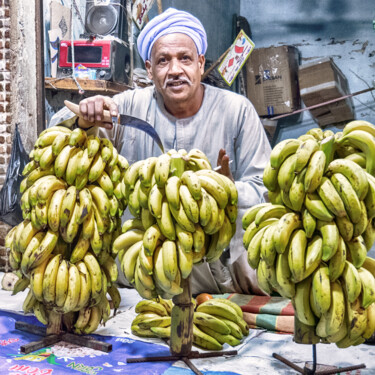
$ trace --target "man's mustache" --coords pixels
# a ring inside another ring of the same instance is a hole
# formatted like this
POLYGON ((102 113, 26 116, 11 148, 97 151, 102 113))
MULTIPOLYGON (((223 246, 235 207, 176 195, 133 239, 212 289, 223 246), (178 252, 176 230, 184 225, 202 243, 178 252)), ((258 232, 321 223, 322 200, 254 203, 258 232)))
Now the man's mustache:
POLYGON ((192 82, 186 77, 180 77, 178 78, 167 78, 164 83, 163 85, 163 89, 167 89, 166 88, 169 83, 177 82, 175 81, 180 81, 184 83, 186 83, 191 86, 192 84, 192 82))

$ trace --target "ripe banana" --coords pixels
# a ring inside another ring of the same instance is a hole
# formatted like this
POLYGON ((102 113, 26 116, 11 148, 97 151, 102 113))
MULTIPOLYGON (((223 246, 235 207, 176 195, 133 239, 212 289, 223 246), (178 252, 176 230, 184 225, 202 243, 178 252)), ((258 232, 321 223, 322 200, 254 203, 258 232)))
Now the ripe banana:
POLYGON ((357 270, 351 262, 345 261, 345 266, 341 276, 341 279, 343 283, 343 287, 345 290, 346 295, 349 302, 352 303, 358 298, 361 292, 362 288, 361 280, 359 274, 357 270))
POLYGON ((350 219, 346 216, 342 217, 336 217, 336 224, 338 228, 340 234, 345 241, 350 241, 353 237, 354 229, 354 225, 350 219))
POLYGON ((336 280, 340 277, 343 271, 345 266, 346 256, 346 250, 347 252, 346 245, 344 239, 340 236, 337 250, 334 256, 330 259, 328 264, 329 270, 329 277, 331 281, 335 281, 336 280))
POLYGON ((331 302, 330 307, 325 315, 326 319, 326 328, 327 336, 331 336, 338 332, 343 324, 345 324, 344 319, 345 321, 345 310, 346 310, 344 293, 342 288, 339 282, 337 281, 331 283, 331 302))
POLYGON ((308 193, 313 193, 317 189, 321 182, 323 175, 325 167, 326 162, 326 158, 324 152, 319 150, 314 152, 308 164, 306 172, 304 184, 305 184, 305 191, 308 193))
POLYGON ((295 283, 290 280, 292 275, 289 267, 288 260, 288 252, 286 251, 281 254, 277 254, 276 265, 276 279, 279 286, 278 290, 283 297, 291 299, 295 297, 295 283))
POLYGON ((195 200, 199 201, 202 197, 201 185, 199 180, 196 174, 192 171, 184 171, 182 175, 181 176, 181 182, 187 186, 191 194, 195 200))
POLYGON ((277 178, 278 184, 281 190, 285 192, 289 191, 295 177, 295 172, 296 154, 293 154, 288 157, 281 165, 279 169, 277 178))
POLYGON ((296 158, 295 171, 297 174, 301 172, 305 167, 309 161, 313 153, 319 150, 319 146, 318 142, 314 139, 308 139, 304 141, 300 144, 300 145, 296 151, 296 158))
POLYGON ((361 130, 353 130, 338 140, 337 143, 340 145, 349 145, 361 150, 366 156, 366 171, 372 175, 375 175, 375 166, 374 162, 375 158, 375 140, 371 133, 361 130))
POLYGON ((373 275, 366 269, 362 267, 358 269, 358 273, 361 281, 362 287, 362 291, 361 306, 365 309, 367 309, 374 301, 375 303, 375 279, 373 275))
POLYGON ((313 193, 307 193, 305 199, 305 204, 306 208, 312 216, 313 216, 317 219, 324 221, 329 221, 333 220, 334 216, 328 209, 320 198, 318 194, 315 192, 313 193))
POLYGON ((302 141, 295 139, 287 139, 280 142, 275 146, 271 152, 270 157, 270 163, 272 168, 277 169, 278 169, 287 157, 295 153, 300 145, 302 141))
POLYGON ((278 253, 282 253, 284 252, 289 241, 289 239, 294 230, 302 228, 302 222, 299 215, 296 213, 287 213, 280 218, 274 233, 274 239, 275 245, 274 243, 275 248, 278 253))
POLYGON ((315 326, 316 322, 316 318, 311 308, 310 303, 310 298, 312 279, 309 277, 296 284, 296 291, 294 299, 295 312, 298 320, 307 325, 311 326, 315 326))
POLYGON ((350 260, 356 268, 360 268, 363 264, 367 256, 367 249, 364 241, 362 237, 363 236, 359 236, 354 238, 350 241, 347 241, 346 243, 348 251, 347 256, 348 260, 350 260))
POLYGON ((331 303, 331 295, 330 284, 329 271, 328 266, 322 263, 317 269, 312 276, 312 297, 314 300, 314 305, 318 311, 319 315, 322 315, 326 313, 330 307, 331 303))
POLYGON ((43 289, 43 297, 44 303, 53 305, 55 303, 56 291, 57 275, 60 263, 62 259, 62 255, 58 254, 53 257, 48 263, 45 270, 44 275, 42 287, 43 289))
POLYGON ((302 217, 303 227, 305 231, 307 239, 308 238, 312 238, 316 228, 316 221, 315 217, 311 215, 309 211, 307 209, 303 209, 302 213, 302 217))
POLYGON ((359 165, 352 161, 348 159, 334 159, 328 166, 327 171, 327 175, 330 176, 336 173, 339 173, 345 176, 349 181, 357 195, 360 200, 364 199, 367 193, 368 189, 368 182, 366 173, 359 165))
POLYGON ((301 211, 305 198, 304 178, 305 178, 306 169, 304 169, 296 176, 295 176, 289 191, 289 200, 293 210, 297 211, 301 211))
POLYGON ((329 211, 333 213, 337 217, 342 217, 346 216, 346 212, 344 204, 340 196, 336 190, 330 179, 326 177, 323 177, 321 183, 317 189, 318 194, 329 211))
POLYGON ((317 229, 321 234, 323 240, 322 247, 322 260, 326 262, 333 257, 337 250, 339 242, 339 237, 340 237, 338 229, 334 221, 328 222, 317 220, 317 229))
POLYGON ((55 295, 56 293, 55 302, 56 306, 61 308, 64 304, 68 293, 69 281, 69 266, 68 261, 62 259, 60 264, 58 268, 56 279, 56 286, 55 295))
POLYGON ((163 154, 158 157, 158 159, 156 163, 154 172, 156 185, 160 188, 163 188, 168 180, 170 168, 171 159, 170 155, 167 154, 163 154))
POLYGON ((289 268, 291 272, 293 282, 298 283, 303 280, 305 272, 305 256, 307 243, 307 239, 305 233, 303 229, 298 229, 292 233, 288 249, 288 262, 289 268))

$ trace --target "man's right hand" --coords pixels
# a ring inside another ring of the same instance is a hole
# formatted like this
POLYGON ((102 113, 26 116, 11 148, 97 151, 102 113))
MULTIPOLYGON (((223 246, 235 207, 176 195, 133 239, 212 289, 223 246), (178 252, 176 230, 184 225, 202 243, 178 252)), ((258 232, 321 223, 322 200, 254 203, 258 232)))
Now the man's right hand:
POLYGON ((103 127, 107 129, 112 129, 112 123, 103 122, 103 111, 108 110, 111 116, 118 117, 118 109, 117 105, 112 98, 99 95, 91 97, 81 100, 79 104, 79 108, 81 115, 79 118, 78 123, 79 127, 85 129, 94 126, 103 127))

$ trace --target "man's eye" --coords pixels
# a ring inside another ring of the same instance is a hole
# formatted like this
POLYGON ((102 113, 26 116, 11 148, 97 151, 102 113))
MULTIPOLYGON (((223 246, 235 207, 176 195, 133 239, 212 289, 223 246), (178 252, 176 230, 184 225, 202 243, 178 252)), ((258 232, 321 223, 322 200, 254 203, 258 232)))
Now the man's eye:
POLYGON ((166 63, 166 58, 162 57, 164 58, 159 58, 158 60, 158 64, 162 64, 166 63))
POLYGON ((185 56, 182 57, 182 60, 185 61, 190 61, 191 60, 190 56, 185 55, 185 56))

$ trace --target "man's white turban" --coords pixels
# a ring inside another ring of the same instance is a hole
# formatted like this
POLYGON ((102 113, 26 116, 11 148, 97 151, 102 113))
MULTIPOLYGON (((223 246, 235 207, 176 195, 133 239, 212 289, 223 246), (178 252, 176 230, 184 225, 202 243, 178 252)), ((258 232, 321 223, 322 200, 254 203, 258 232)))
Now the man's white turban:
POLYGON ((205 30, 200 21, 190 13, 172 8, 168 8, 167 10, 152 19, 144 28, 138 36, 137 44, 140 55, 144 61, 149 60, 151 55, 152 48, 157 39, 165 35, 175 33, 182 33, 188 35, 194 42, 197 48, 198 54, 205 54, 207 47, 207 38, 205 30))

